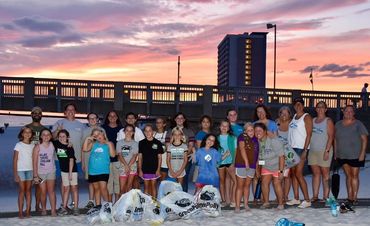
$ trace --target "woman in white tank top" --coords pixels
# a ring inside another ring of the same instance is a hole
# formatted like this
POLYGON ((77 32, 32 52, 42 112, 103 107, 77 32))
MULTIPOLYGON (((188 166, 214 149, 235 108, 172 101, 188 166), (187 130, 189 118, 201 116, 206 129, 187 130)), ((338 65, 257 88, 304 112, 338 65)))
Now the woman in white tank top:
POLYGON ((303 175, 303 168, 306 160, 312 133, 312 119, 309 114, 304 112, 304 100, 301 98, 294 98, 293 105, 296 113, 293 118, 289 125, 288 136, 288 142, 290 145, 301 158, 301 160, 299 164, 291 168, 293 183, 293 188, 298 189, 298 184, 301 189, 304 196, 304 200, 300 203, 299 197, 295 193, 295 198, 286 203, 288 205, 295 205, 299 204, 298 208, 306 208, 311 206, 311 204, 308 192, 307 184, 303 175))

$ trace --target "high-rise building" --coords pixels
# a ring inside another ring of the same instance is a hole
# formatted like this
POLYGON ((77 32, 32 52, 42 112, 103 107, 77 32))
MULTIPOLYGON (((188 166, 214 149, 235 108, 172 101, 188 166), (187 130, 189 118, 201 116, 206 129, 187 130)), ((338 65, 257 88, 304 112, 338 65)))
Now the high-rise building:
POLYGON ((227 34, 218 46, 218 86, 236 87, 238 86, 265 87, 266 79, 266 40, 267 32, 253 32, 249 34, 247 33, 237 35, 231 34, 227 34))

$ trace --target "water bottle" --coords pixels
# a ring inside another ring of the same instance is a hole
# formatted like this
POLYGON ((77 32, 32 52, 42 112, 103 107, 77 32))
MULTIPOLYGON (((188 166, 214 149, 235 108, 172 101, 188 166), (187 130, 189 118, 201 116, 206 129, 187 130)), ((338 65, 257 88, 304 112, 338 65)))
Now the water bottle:
POLYGON ((333 217, 337 217, 338 215, 337 203, 336 202, 332 202, 331 205, 331 213, 333 217))
POLYGON ((256 186, 254 197, 256 200, 262 199, 261 198, 261 180, 259 177, 258 182, 256 186))

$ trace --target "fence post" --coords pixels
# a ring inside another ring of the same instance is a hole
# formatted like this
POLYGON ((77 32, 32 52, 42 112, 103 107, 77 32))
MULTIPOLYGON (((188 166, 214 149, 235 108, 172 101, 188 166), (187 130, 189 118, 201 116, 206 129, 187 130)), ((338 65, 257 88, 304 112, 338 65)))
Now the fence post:
POLYGON ((34 97, 35 83, 35 79, 33 78, 25 78, 24 89, 24 94, 23 92, 24 98, 24 109, 31 109, 33 106, 34 108, 34 97))
POLYGON ((203 114, 206 115, 212 116, 212 112, 213 98, 213 86, 205 86, 203 89, 203 114))

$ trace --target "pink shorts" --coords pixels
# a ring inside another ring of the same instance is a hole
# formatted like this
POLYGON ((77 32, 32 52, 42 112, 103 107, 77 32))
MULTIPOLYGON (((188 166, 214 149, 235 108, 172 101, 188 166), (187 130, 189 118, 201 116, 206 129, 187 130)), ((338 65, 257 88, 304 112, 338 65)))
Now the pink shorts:
POLYGON ((128 178, 130 176, 134 176, 138 175, 137 172, 131 172, 128 174, 122 174, 118 177, 123 178, 128 178))
POLYGON ((265 168, 263 168, 261 169, 261 173, 262 177, 264 175, 272 175, 274 177, 278 177, 279 171, 271 171, 265 168))
POLYGON ((155 180, 159 178, 161 176, 157 176, 156 174, 143 174, 143 175, 142 179, 145 180, 155 180))

